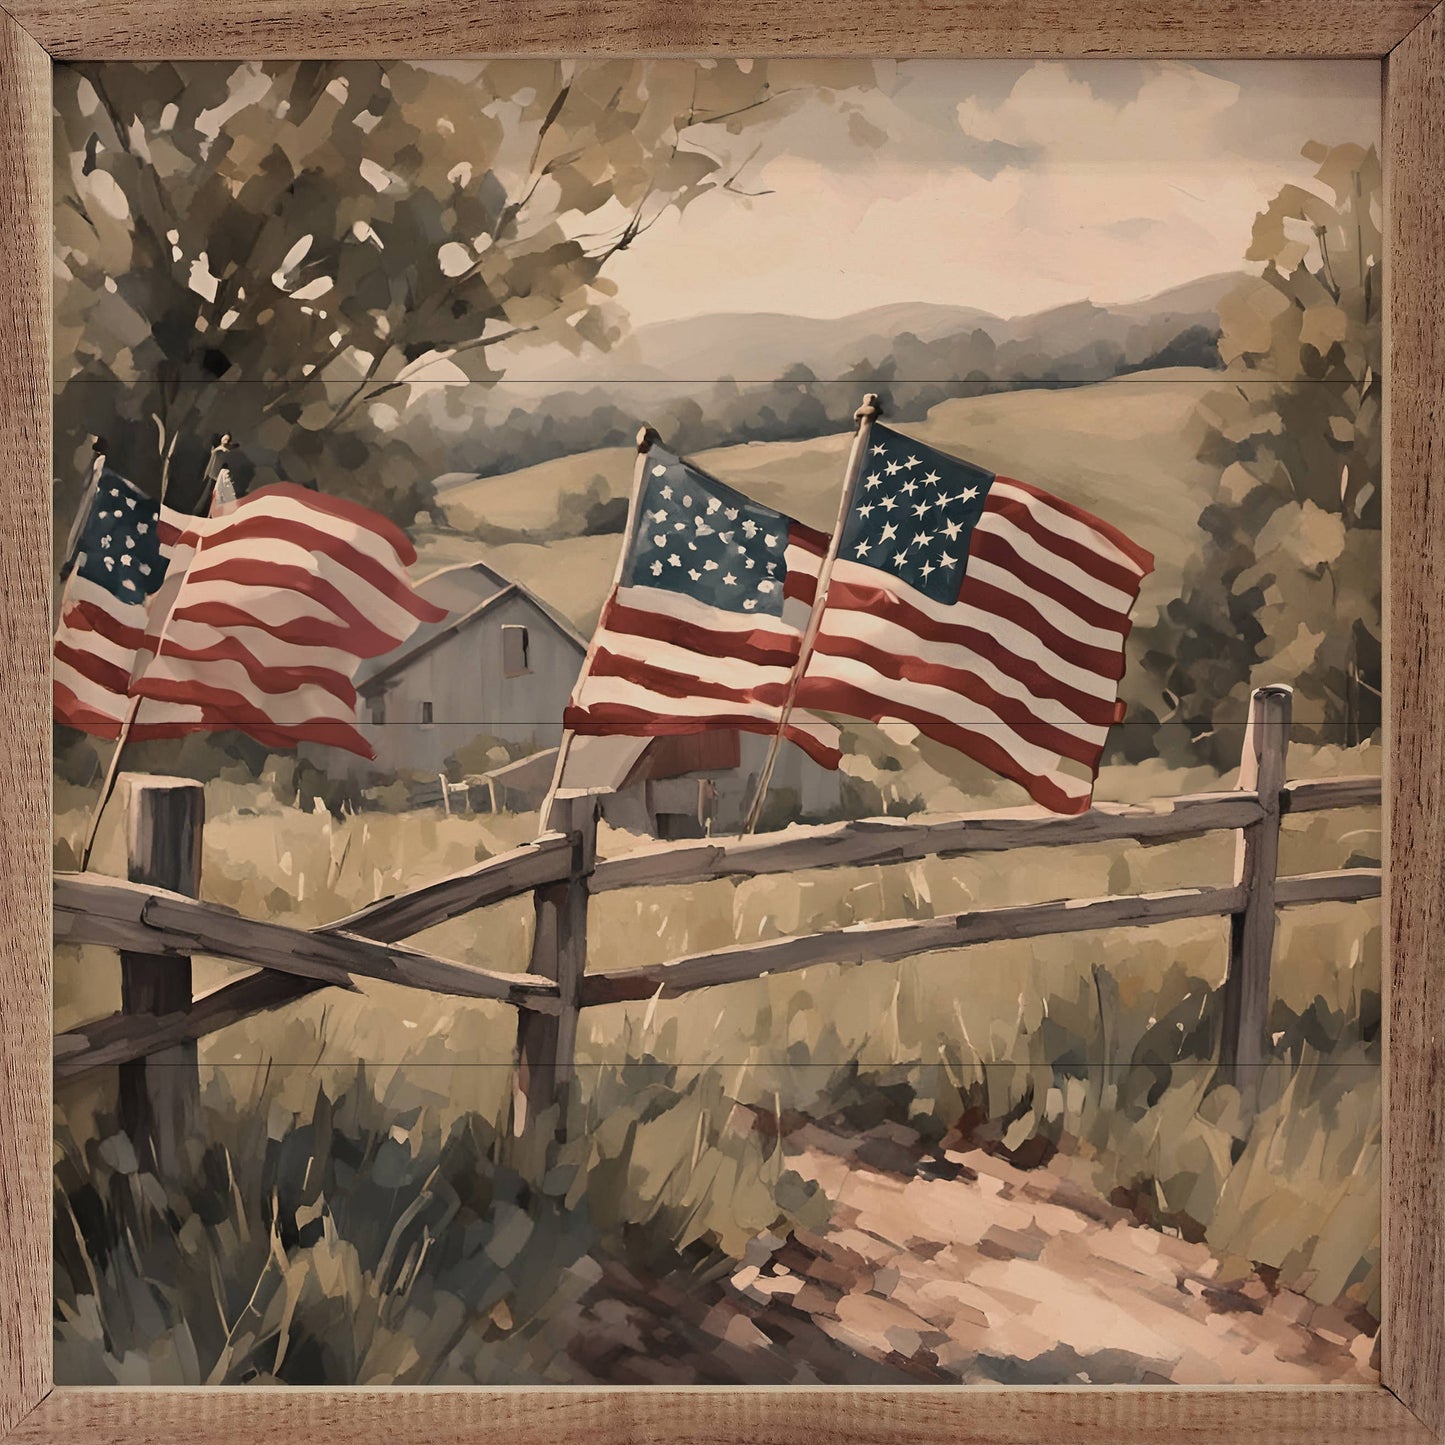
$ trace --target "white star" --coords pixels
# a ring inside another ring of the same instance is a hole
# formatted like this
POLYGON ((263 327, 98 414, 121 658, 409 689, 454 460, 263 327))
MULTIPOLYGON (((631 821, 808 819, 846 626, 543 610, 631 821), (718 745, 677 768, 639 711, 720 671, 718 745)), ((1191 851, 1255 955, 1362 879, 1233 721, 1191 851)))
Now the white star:
POLYGON ((920 464, 920 459, 915 455, 910 455, 904 464, 909 469, 916 467, 920 464))
POLYGON ((720 500, 714 497, 709 499, 707 506, 707 512, 710 516, 722 508, 720 500))
POLYGON ((738 516, 738 511, 735 507, 726 509, 724 514, 729 521, 735 521, 738 516))
POLYGON ((665 485, 661 488, 660 495, 665 500, 670 500, 674 494, 670 486, 665 485))
POLYGON ((724 585, 732 586, 736 585, 737 580, 734 574, 730 572, 724 575, 723 581, 724 585))
POLYGON ((758 529, 757 524, 751 519, 744 519, 743 524, 743 531, 746 538, 751 539, 756 535, 758 529))
POLYGON ((940 478, 938 473, 931 471, 923 480, 925 484, 935 484, 939 482, 940 478))
POLYGON ((880 542, 885 542, 894 539, 897 534, 897 528, 892 524, 885 524, 883 530, 880 542))
POLYGON ((650 568, 651 572, 654 577, 661 575, 663 568, 662 562, 658 560, 654 560, 651 564, 650 568))
POLYGON ((742 606, 746 610, 754 610, 758 604, 756 598, 747 598, 743 600, 742 606))
POLYGON ((915 534, 914 544, 925 547, 932 541, 932 534, 923 533, 915 534))
POLYGON ((902 485, 901 490, 904 494, 911 496, 917 489, 917 484, 910 478, 906 483, 902 485))
POLYGON ((914 506, 913 511, 915 516, 922 518, 931 504, 925 500, 914 506))
POLYGON ((654 521, 660 523, 665 521, 667 517, 667 513, 665 509, 660 509, 650 514, 654 521))
POLYGON ((886 462, 885 470, 888 476, 893 476, 901 470, 901 465, 895 461, 890 461, 886 462))
POLYGON ((681 559, 676 553, 669 555, 668 560, 669 566, 678 567, 681 565, 681 559))
POLYGON ((138 533, 143 534, 148 531, 148 524, 143 522, 137 525, 137 529, 138 533))
POLYGON ((719 565, 715 560, 709 559, 704 562, 703 571, 710 571, 717 570, 719 565))
POLYGON ((870 515, 873 508, 873 504, 867 504, 859 507, 859 516, 866 519, 870 515))
POLYGON ((906 552, 901 551, 892 558, 892 564, 901 569, 907 564, 906 552))
POLYGON ((882 477, 876 472, 868 476, 866 482, 866 489, 871 490, 882 484, 882 477))
POLYGON ((940 561, 941 566, 945 568, 951 568, 956 566, 956 559, 945 552, 941 554, 940 561))
POLYGON ((679 521, 674 524, 674 531, 681 531, 685 530, 686 525, 683 521, 679 521))
POLYGON ((870 543, 865 539, 856 546, 855 555, 860 557, 865 555, 870 549, 870 543))
POLYGON ((101 545, 103 549, 109 549, 112 544, 112 538, 109 536, 102 536, 101 541, 101 545))
POLYGON ((898 505, 892 496, 886 496, 880 503, 884 510, 890 512, 898 505))
POLYGON ((978 494, 978 487, 969 487, 964 490, 962 494, 962 500, 966 501, 970 501, 976 498, 978 494))
POLYGON ((765 579, 760 581, 757 585, 757 589, 760 593, 767 594, 771 593, 774 589, 776 585, 775 581, 765 579))
POLYGON ((692 581, 697 581, 701 579, 702 573, 698 570, 694 568, 690 568, 688 574, 692 581))
POLYGON ((947 520, 944 525, 944 531, 948 540, 952 541, 956 540, 962 529, 961 524, 952 520, 947 520))
POLYGON ((745 557, 744 564, 746 569, 754 569, 756 560, 751 557, 745 557))
POLYGON ((775 548, 778 544, 777 537, 773 534, 767 534, 765 537, 765 543, 768 548, 775 548))
POLYGON ((725 532, 720 532, 717 534, 721 542, 725 544, 730 544, 734 535, 734 531, 730 530, 725 532))
POLYGON ((885 450, 884 446, 881 444, 877 444, 872 449, 872 455, 880 456, 884 454, 885 450))
POLYGON ((659 464, 652 469, 652 474, 655 476, 664 476, 667 469, 665 465, 659 464))
POLYGON ((686 507, 691 507, 693 500, 690 495, 685 495, 683 498, 683 505, 686 507))
POLYGON ((926 580, 936 568, 930 563, 925 562, 921 570, 922 577, 926 580))
POLYGON ((139 569, 142 574, 146 575, 150 575, 152 569, 147 563, 141 563, 139 569))
POLYGON ((668 543, 665 534, 655 534, 652 539, 655 545, 660 548, 664 547, 668 543))

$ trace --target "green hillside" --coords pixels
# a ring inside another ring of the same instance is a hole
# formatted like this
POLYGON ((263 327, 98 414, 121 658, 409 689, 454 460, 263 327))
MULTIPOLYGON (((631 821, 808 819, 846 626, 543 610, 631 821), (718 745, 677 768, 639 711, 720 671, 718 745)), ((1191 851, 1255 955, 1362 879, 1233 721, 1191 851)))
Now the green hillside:
MULTIPOLYGON (((1215 480, 1195 455, 1200 434, 1194 415, 1200 394, 1220 383, 1216 373, 1175 368, 1063 391, 1020 391, 946 401, 903 429, 913 436, 994 469, 1036 483, 1101 514, 1156 554, 1157 569, 1141 596, 1135 623, 1142 625, 1178 593, 1179 574, 1196 541, 1195 520, 1215 480)), ((533 591, 589 633, 613 577, 621 537, 556 535, 565 500, 595 488, 609 497, 625 497, 631 484, 634 452, 621 448, 592 451, 446 489, 441 498, 452 527, 418 533, 419 571, 482 557, 533 591), (478 526, 532 534, 538 538, 481 547, 472 533, 478 526)), ((825 530, 832 526, 850 437, 839 434, 800 442, 758 442, 701 453, 698 465, 771 505, 825 530)))

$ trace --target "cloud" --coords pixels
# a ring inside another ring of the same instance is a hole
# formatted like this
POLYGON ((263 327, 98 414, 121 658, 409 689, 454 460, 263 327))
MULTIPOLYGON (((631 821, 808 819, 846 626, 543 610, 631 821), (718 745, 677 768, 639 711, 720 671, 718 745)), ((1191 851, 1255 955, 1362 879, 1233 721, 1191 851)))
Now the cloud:
MULTIPOLYGON (((636 323, 719 310, 771 310, 827 317, 885 302, 927 299, 1015 315, 1078 299, 1135 300, 1204 275, 1242 267, 1255 215, 1285 183, 1308 184, 1314 167, 1298 154, 1307 140, 1379 142, 1378 66, 1371 62, 999 62, 903 61, 879 63, 876 88, 838 93, 833 103, 800 105, 763 133, 750 131, 739 188, 767 195, 711 197, 660 223, 608 269, 636 323)), ((810 62, 825 82, 828 62, 810 62)))

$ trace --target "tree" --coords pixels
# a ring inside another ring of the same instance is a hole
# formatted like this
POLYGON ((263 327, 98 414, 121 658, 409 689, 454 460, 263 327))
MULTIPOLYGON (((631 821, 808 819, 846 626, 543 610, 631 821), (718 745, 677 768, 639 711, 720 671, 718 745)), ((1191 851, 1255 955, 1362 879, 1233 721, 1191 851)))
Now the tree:
MULTIPOLYGON (((503 373, 497 347, 527 343, 606 348, 621 332, 604 266, 672 208, 681 208, 736 179, 726 145, 710 145, 817 91, 798 62, 503 61, 445 65, 368 62, 69 66, 57 69, 56 351, 61 385, 58 472, 73 498, 82 472, 74 457, 85 433, 104 433, 114 459, 138 481, 183 503, 195 493, 214 435, 230 431, 257 472, 354 494, 406 522, 432 499, 417 466, 387 455, 371 409, 406 397, 409 382, 445 374, 491 383, 503 373)), ((833 84, 870 80, 871 64, 829 71, 833 84)))
MULTIPOLYGON (((1247 259, 1264 263, 1261 275, 1242 284, 1221 303, 1220 357, 1238 381, 1209 393, 1201 407, 1208 428, 1200 455, 1220 469, 1219 492, 1198 520, 1206 542, 1180 593, 1146 641, 1145 665, 1164 685, 1166 702, 1197 738, 1208 739, 1218 724, 1243 719, 1250 687, 1269 680, 1295 685, 1297 721, 1335 741, 1359 742, 1379 727, 1381 675, 1381 198, 1379 161, 1373 148, 1312 144, 1304 150, 1326 195, 1291 184, 1256 219, 1247 259)), ((1219 758, 1237 753, 1237 738, 1219 737, 1219 758)))

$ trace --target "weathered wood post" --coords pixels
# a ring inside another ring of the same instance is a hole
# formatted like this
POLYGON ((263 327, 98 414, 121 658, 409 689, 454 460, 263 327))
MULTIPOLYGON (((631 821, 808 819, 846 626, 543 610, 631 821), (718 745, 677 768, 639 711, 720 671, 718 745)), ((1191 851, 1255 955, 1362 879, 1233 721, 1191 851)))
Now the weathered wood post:
MULTIPOLYGON (((128 876, 131 881, 195 897, 199 895, 205 793, 200 783, 181 779, 133 775, 128 778, 128 876)), ((185 1139, 195 1136, 199 1118, 199 1080, 196 1042, 189 1041, 119 1066, 119 1110, 123 1129, 161 1174, 172 1173, 179 1160, 185 1139)), ((190 1010, 192 1003, 192 967, 190 959, 121 951, 122 1012, 162 1016, 190 1010)))
POLYGON ((572 854, 568 878, 534 891, 535 925, 530 972, 557 980, 561 998, 554 1012, 520 1008, 513 1080, 512 1125, 514 1159, 524 1168, 541 1163, 549 1140, 561 1136, 573 1069, 582 980, 586 965, 589 881, 595 861, 598 802, 596 794, 560 789, 553 797, 544 825, 546 829, 571 836, 572 854))
POLYGON ((1220 1045, 1220 1077, 1239 1089, 1248 1119, 1258 1105, 1269 1006, 1272 953, 1276 922, 1276 893, 1282 789, 1285 780, 1293 690, 1287 686, 1268 686, 1253 691, 1242 748, 1239 789, 1258 793, 1264 816, 1241 829, 1237 846, 1234 880, 1246 893, 1242 909, 1232 915, 1228 971, 1224 985, 1220 1045))

